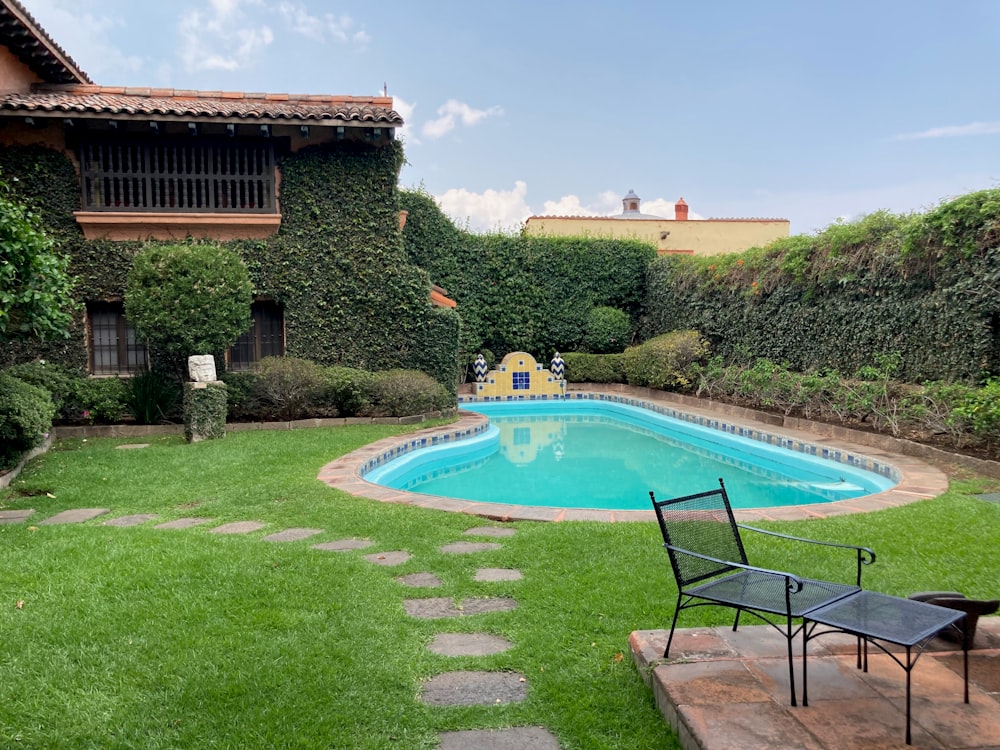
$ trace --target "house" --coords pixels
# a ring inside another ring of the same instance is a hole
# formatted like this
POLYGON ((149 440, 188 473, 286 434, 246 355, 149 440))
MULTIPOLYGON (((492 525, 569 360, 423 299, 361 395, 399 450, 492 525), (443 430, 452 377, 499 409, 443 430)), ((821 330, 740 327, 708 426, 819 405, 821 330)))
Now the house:
MULTIPOLYGON (((0 355, 0 365, 40 354, 100 375, 130 374, 147 366, 145 346, 125 318, 122 300, 130 255, 145 241, 214 241, 234 248, 245 260, 256 288, 251 328, 226 354, 228 369, 251 369, 261 357, 288 353, 318 361, 378 369, 397 367, 439 368, 449 359, 446 351, 428 353, 408 337, 436 326, 457 329, 453 302, 418 269, 405 263, 396 190, 403 152, 394 132, 404 123, 389 97, 302 95, 101 86, 92 80, 16 0, 0 0, 0 167, 4 181, 16 182, 15 194, 38 209, 47 232, 70 257, 82 313, 69 342, 0 355)), ((450 333, 434 339, 447 349, 450 333)))
POLYGON ((528 235, 626 238, 642 240, 654 245, 660 254, 716 255, 743 251, 751 247, 767 245, 774 240, 789 236, 790 222, 786 219, 689 219, 689 207, 682 197, 676 202, 672 219, 644 213, 640 210, 641 199, 631 190, 622 199, 623 209, 621 214, 603 217, 561 216, 531 216, 526 220, 525 231, 528 235))

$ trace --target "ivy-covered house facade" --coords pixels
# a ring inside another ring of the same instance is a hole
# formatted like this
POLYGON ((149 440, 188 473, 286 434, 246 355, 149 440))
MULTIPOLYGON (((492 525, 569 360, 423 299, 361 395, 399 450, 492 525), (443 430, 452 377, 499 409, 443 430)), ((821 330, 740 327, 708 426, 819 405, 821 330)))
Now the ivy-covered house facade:
POLYGON ((70 257, 78 309, 69 340, 11 345, 0 356, 0 366, 41 356, 100 375, 123 375, 142 370, 148 362, 144 345, 125 317, 122 300, 131 257, 145 242, 216 242, 236 249, 248 267, 255 289, 251 328, 224 354, 228 369, 250 369, 264 356, 286 354, 374 370, 401 367, 422 369, 449 384, 454 379, 459 323, 452 301, 422 271, 405 261, 396 183, 404 155, 394 132, 403 123, 390 97, 300 95, 97 86, 15 0, 0 0, 0 176, 42 219, 44 229, 70 257))

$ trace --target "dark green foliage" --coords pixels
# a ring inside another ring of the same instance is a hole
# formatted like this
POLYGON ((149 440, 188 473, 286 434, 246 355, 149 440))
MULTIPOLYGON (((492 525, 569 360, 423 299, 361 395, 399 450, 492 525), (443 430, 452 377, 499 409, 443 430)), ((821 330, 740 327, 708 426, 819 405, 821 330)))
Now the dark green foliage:
POLYGON ((39 217, 11 195, 6 184, 0 183, 0 289, 0 343, 15 338, 67 338, 73 308, 71 294, 73 282, 68 272, 69 258, 57 250, 52 240, 45 232, 39 217))
POLYGON ((181 387, 177 380, 166 376, 161 372, 153 370, 136 375, 124 381, 126 393, 126 408, 137 424, 158 424, 171 421, 175 417, 181 398, 181 387))
POLYGON ((91 423, 109 424, 120 422, 127 411, 128 391, 124 380, 116 377, 102 378, 90 378, 82 377, 77 381, 74 393, 73 417, 69 421, 80 421, 91 423))
POLYGON ((594 354, 569 352, 562 354, 565 364, 567 382, 614 383, 625 383, 624 355, 620 353, 612 354, 594 354))
POLYGON ((42 388, 23 381, 6 372, 0 372, 0 469, 9 468, 16 465, 21 455, 42 443, 51 426, 56 410, 48 392, 42 388))
POLYGON ((371 416, 387 416, 396 417, 433 412, 451 407, 455 404, 452 395, 438 382, 421 372, 402 370, 391 370, 374 373, 369 383, 368 399, 371 405, 366 409, 371 416))
POLYGON ((706 357, 709 350, 708 344, 697 331, 674 331, 656 337, 640 345, 626 349, 623 355, 623 366, 629 385, 655 388, 663 390, 675 390, 679 388, 686 388, 690 385, 693 365, 706 357))
POLYGON ((256 391, 266 410, 283 420, 295 420, 307 415, 321 398, 324 388, 323 368, 311 361, 293 357, 266 357, 261 362, 256 375, 256 391))
POLYGON ((588 314, 584 337, 582 343, 585 351, 597 354, 604 354, 620 352, 631 343, 632 333, 632 325, 630 317, 625 311, 613 307, 601 306, 592 309, 588 314))
POLYGON ((869 364, 875 355, 900 355, 897 377, 908 382, 961 378, 976 379, 987 373, 1000 372, 1000 206, 1000 189, 966 195, 919 216, 896 216, 881 211, 850 223, 836 223, 812 237, 797 236, 737 255, 702 258, 663 257, 650 264, 644 337, 682 326, 700 330, 726 362, 745 362, 762 357, 800 371, 831 369, 851 373, 869 364))
POLYGON ((215 381, 203 384, 197 383, 184 383, 183 405, 185 436, 188 442, 197 442, 201 440, 224 438, 226 434, 227 388, 224 382, 215 381))
POLYGON ((214 245, 154 245, 147 246, 135 256, 127 281, 125 296, 126 315, 147 342, 153 362, 182 373, 189 356, 226 350, 249 327, 252 289, 247 269, 238 255, 231 250, 214 245))
POLYGON ((80 375, 69 370, 59 365, 38 360, 9 367, 5 372, 23 381, 44 389, 49 393, 56 411, 56 418, 66 420, 67 416, 64 410, 64 406, 73 404, 75 391, 80 375))
POLYGON ((332 366, 324 369, 323 403, 337 416, 352 417, 366 412, 370 404, 369 397, 373 389, 371 382, 373 378, 372 373, 354 368, 332 366))
MULTIPOLYGON (((284 307, 287 353, 310 358, 322 364, 342 364, 374 370, 404 367, 420 368, 453 389, 458 374, 456 344, 459 334, 459 316, 452 310, 435 310, 429 302, 430 279, 406 259, 400 240, 396 182, 403 157, 401 143, 384 148, 347 142, 308 149, 281 159, 282 223, 278 236, 263 240, 244 240, 224 243, 243 257, 256 295, 272 297, 284 307)), ((78 179, 71 162, 59 152, 39 147, 0 147, 0 169, 20 180, 11 187, 19 200, 26 200, 41 217, 46 232, 71 259, 70 271, 77 282, 75 293, 77 301, 122 299, 127 275, 141 242, 85 241, 72 213, 80 208, 78 179)), ((38 356, 83 370, 87 362, 82 318, 73 318, 69 340, 6 346, 0 354, 0 364, 32 360, 38 356)))
POLYGON ((257 377, 255 372, 227 372, 220 373, 220 379, 227 385, 227 415, 229 421, 251 421, 262 418, 263 406, 257 390, 257 377))
POLYGON ((640 242, 605 239, 549 238, 499 234, 477 235, 457 229, 442 213, 431 197, 421 191, 400 191, 400 205, 410 212, 403 232, 407 256, 430 273, 435 282, 444 286, 458 303, 462 321, 460 360, 468 366, 479 351, 488 350, 502 355, 514 351, 527 351, 541 361, 550 358, 554 351, 573 351, 583 342, 591 309, 605 305, 625 311, 630 318, 637 318, 642 310, 646 267, 655 255, 655 247, 640 242))

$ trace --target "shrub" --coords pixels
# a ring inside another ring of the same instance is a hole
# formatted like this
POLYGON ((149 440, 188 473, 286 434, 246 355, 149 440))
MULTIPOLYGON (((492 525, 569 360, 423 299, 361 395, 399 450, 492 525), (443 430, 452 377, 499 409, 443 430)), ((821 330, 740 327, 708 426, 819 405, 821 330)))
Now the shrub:
POLYGON ((625 383, 624 359, 623 354, 599 354, 577 353, 571 352, 563 355, 566 372, 566 378, 568 382, 613 383, 625 383))
POLYGON ((439 410, 453 406, 454 400, 443 385, 423 372, 408 370, 389 370, 373 374, 369 386, 369 399, 371 403, 367 410, 370 416, 407 416, 439 410))
POLYGON ((126 408, 138 424, 158 424, 169 421, 175 416, 181 395, 181 389, 178 382, 158 371, 148 371, 135 376, 125 381, 126 408))
POLYGON ((16 465, 21 455, 40 444, 51 427, 53 417, 56 411, 48 391, 23 381, 6 372, 1 372, 0 377, 0 468, 8 468, 16 465))
POLYGON ((320 403, 334 416, 352 417, 365 412, 370 406, 369 397, 373 390, 373 374, 363 370, 340 366, 330 366, 323 370, 323 393, 320 403))
POLYGON ((249 421, 261 419, 262 405, 259 389, 257 383, 258 378, 255 372, 227 372, 221 373, 220 378, 227 386, 227 420, 232 421, 249 421))
POLYGON ((65 403, 71 399, 79 376, 63 366, 42 360, 15 365, 4 371, 27 383, 42 388, 48 392, 57 411, 57 418, 63 417, 62 411, 65 403))
POLYGON ((689 387, 694 373, 691 366, 701 360, 708 354, 708 344, 697 331, 674 331, 656 337, 638 346, 626 349, 623 356, 624 368, 628 383, 635 386, 643 386, 667 390, 689 387))
POLYGON ((256 386, 265 408, 270 408, 278 418, 288 420, 303 418, 319 400, 323 392, 324 380, 322 367, 308 360, 292 357, 266 357, 261 360, 257 375, 256 386))
POLYGON ((124 381, 118 378, 89 378, 81 377, 76 381, 71 402, 64 403, 64 411, 71 410, 74 416, 72 420, 106 424, 120 422, 127 410, 127 391, 124 381))
POLYGON ((126 315, 149 343, 152 356, 159 359, 161 364, 181 374, 188 355, 209 354, 224 350, 249 327, 252 289, 247 268, 235 252, 218 246, 206 245, 148 245, 136 255, 128 277, 125 295, 126 315))
POLYGON ((613 307, 600 306, 591 309, 587 318, 586 327, 582 344, 586 351, 596 354, 602 354, 622 352, 631 340, 632 329, 631 320, 627 312, 613 307))
POLYGON ((207 439, 220 439, 226 436, 227 390, 225 383, 217 382, 185 384, 183 394, 183 408, 185 431, 185 436, 188 442, 197 442, 207 439), (203 384, 206 387, 195 387, 203 384))
POLYGON ((973 434, 978 438, 986 441, 988 445, 996 445, 1000 439, 1000 378, 990 378, 983 387, 968 394, 964 400, 954 410, 955 417, 965 420, 973 434))

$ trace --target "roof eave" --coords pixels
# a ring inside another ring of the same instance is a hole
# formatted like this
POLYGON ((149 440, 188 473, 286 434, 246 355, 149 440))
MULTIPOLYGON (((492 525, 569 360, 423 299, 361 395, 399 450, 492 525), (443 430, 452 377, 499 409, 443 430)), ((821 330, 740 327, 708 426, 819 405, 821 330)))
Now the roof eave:
MULTIPOLYGON (((46 53, 58 63, 65 71, 67 75, 75 79, 76 83, 87 84, 94 83, 90 78, 78 65, 45 31, 20 3, 15 0, 3 0, 3 5, 7 12, 11 14, 38 43, 44 47, 46 53)), ((30 63, 26 63, 31 67, 30 63)))

